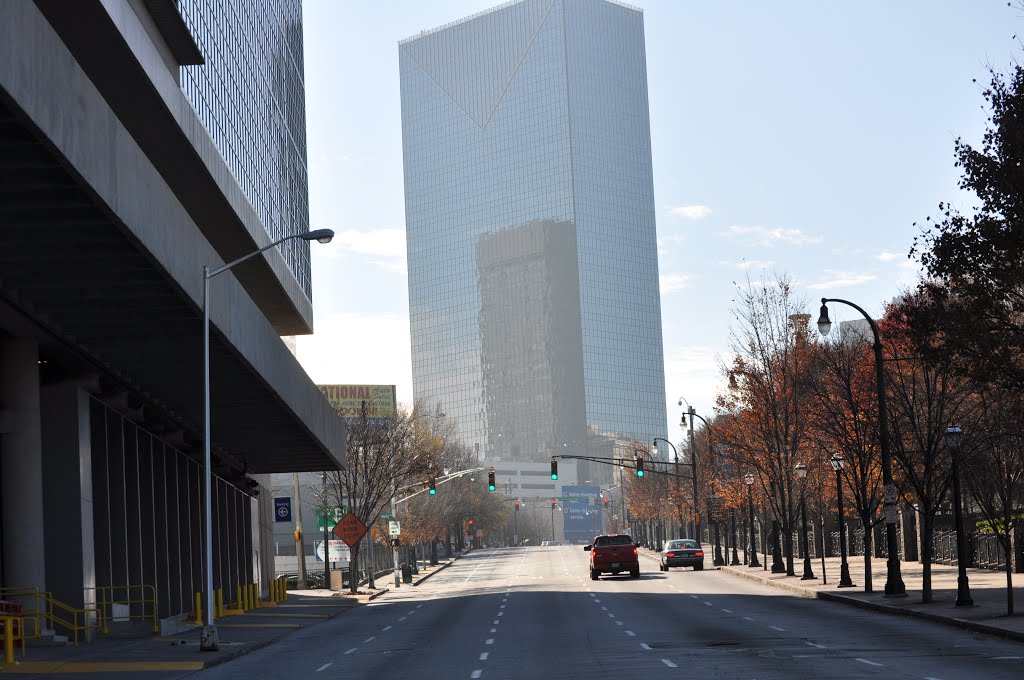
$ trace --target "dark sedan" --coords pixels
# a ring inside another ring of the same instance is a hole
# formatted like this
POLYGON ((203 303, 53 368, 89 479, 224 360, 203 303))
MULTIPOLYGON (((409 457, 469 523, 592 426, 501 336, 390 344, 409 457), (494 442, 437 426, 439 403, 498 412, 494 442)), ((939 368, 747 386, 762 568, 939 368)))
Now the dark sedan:
POLYGON ((704 553, 700 545, 696 540, 689 539, 669 540, 660 554, 660 571, 668 571, 670 567, 692 567, 696 570, 702 570, 704 565, 704 553))

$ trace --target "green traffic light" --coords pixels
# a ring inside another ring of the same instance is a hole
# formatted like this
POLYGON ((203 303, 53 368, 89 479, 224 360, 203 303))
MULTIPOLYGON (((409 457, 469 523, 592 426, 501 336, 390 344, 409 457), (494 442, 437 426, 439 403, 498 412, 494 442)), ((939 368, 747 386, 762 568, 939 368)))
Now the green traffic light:
POLYGON ((436 489, 432 489, 429 489, 429 495, 436 495, 436 489))
POLYGON ((645 473, 644 470, 637 470, 637 477, 643 477, 645 473))
POLYGON ((489 485, 489 491, 495 491, 495 487, 496 488, 494 485, 489 485))
POLYGON ((551 477, 552 480, 556 480, 558 479, 558 475, 556 474, 552 474, 551 477))

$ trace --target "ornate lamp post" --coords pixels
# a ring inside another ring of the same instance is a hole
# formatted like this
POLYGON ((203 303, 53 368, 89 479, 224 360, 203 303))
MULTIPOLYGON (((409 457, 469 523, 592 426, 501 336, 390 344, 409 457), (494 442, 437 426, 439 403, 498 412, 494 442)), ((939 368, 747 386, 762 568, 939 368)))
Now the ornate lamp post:
POLYGON ((730 539, 732 546, 732 556, 730 565, 733 566, 741 565, 738 554, 737 549, 736 519, 735 514, 735 509, 733 506, 730 510, 730 519, 731 523, 730 534, 730 539))
POLYGON ((845 304, 859 311, 870 325, 874 339, 873 347, 875 361, 879 424, 879 441, 881 452, 881 462, 883 477, 883 496, 887 543, 887 578, 885 586, 885 597, 899 597, 906 596, 906 588, 901 576, 898 540, 896 522, 896 490, 892 474, 889 444, 882 347, 879 330, 874 320, 859 306, 846 300, 822 298, 818 328, 822 336, 829 334, 832 324, 828 315, 827 303, 832 302, 845 304))
POLYGON ((840 542, 841 562, 841 576, 838 588, 853 587, 854 585, 851 579, 847 559, 845 524, 843 509, 843 496, 841 482, 841 475, 844 465, 844 460, 842 454, 836 453, 830 457, 830 463, 836 474, 838 510, 838 521, 840 542))
POLYGON ((959 467, 959 454, 962 441, 962 429, 954 424, 947 428, 945 436, 946 443, 951 447, 952 456, 953 498, 956 530, 958 570, 956 606, 974 606, 973 600, 970 592, 968 578, 966 570, 967 563, 966 548, 966 537, 963 524, 962 507, 959 467))
POLYGON ((749 472, 744 475, 744 482, 747 486, 748 490, 749 527, 749 543, 751 550, 751 557, 748 566, 754 568, 761 567, 757 555, 757 546, 755 537, 754 518, 754 509, 752 497, 752 488, 755 481, 755 476, 749 472))
POLYGON ((800 498, 802 531, 801 529, 802 547, 804 558, 803 574, 800 580, 812 580, 816 578, 812 570, 808 547, 807 534, 807 527, 805 493, 807 470, 807 466, 801 462, 795 466, 796 473, 801 485, 801 493, 800 498))

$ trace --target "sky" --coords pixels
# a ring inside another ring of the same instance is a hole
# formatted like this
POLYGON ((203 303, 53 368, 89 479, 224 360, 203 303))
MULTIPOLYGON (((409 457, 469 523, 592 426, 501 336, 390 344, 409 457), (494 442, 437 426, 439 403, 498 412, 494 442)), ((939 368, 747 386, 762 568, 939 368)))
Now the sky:
MULTIPOLYGON (((821 296, 850 299, 877 318, 888 301, 915 283, 919 267, 907 257, 918 226, 946 200, 969 212, 973 198, 960 192, 953 153, 956 138, 978 144, 988 119, 982 92, 990 66, 1005 73, 1022 53, 1016 33, 1024 23, 1024 10, 1000 0, 862 0, 858 2, 633 0, 644 12, 665 365, 666 417, 674 439, 683 398, 705 417, 713 415, 716 394, 723 388, 722 365, 729 361, 738 284, 786 275, 815 318, 821 296)), ((400 403, 412 402, 397 41, 498 5, 486 0, 303 0, 311 229, 332 228, 337 234, 331 245, 312 245, 314 334, 297 338, 299 360, 316 383, 395 384, 400 403)), ((861 317, 853 310, 831 306, 833 322, 861 317)))

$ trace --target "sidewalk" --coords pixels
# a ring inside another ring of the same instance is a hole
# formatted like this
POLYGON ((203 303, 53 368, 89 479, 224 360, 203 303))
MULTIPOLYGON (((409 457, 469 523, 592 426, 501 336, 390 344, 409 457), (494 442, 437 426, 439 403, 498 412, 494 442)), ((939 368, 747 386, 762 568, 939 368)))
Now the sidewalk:
MULTIPOLYGON (((394 578, 390 574, 378 579, 376 591, 361 585, 357 595, 323 589, 309 590, 289 590, 287 601, 216 620, 221 648, 215 652, 199 651, 200 627, 195 626, 173 635, 161 636, 149 633, 97 635, 93 642, 63 647, 33 647, 30 641, 25 656, 17 648, 13 665, 0 664, 0 675, 39 675, 76 673, 107 677, 114 673, 135 672, 195 671, 220 664, 275 642, 297 630, 319 624, 355 607, 363 605, 388 592, 394 578)), ((411 585, 416 585, 451 564, 454 558, 421 569, 411 585)))
MULTIPOLYGON (((825 574, 829 583, 822 584, 822 562, 820 558, 810 561, 815 580, 802 580, 803 559, 794 559, 794 577, 771 573, 771 557, 769 553, 766 570, 764 555, 759 553, 760 568, 749 568, 745 566, 723 566, 718 569, 734 575, 786 589, 800 596, 840 602, 885 613, 919 617, 976 631, 1024 641, 1024 574, 1013 574, 1015 617, 1006 617, 1006 585, 1004 572, 984 569, 968 569, 967 574, 974 607, 955 607, 958 571, 956 566, 932 564, 932 603, 921 604, 923 565, 916 562, 900 562, 900 570, 907 597, 885 597, 884 592, 887 575, 887 561, 883 558, 872 558, 873 593, 864 593, 864 558, 860 555, 847 558, 853 588, 839 588, 841 559, 825 558, 825 574)), ((705 546, 706 556, 705 569, 712 569, 713 546, 705 546)), ((656 561, 659 554, 654 550, 640 549, 644 556, 656 561)))

